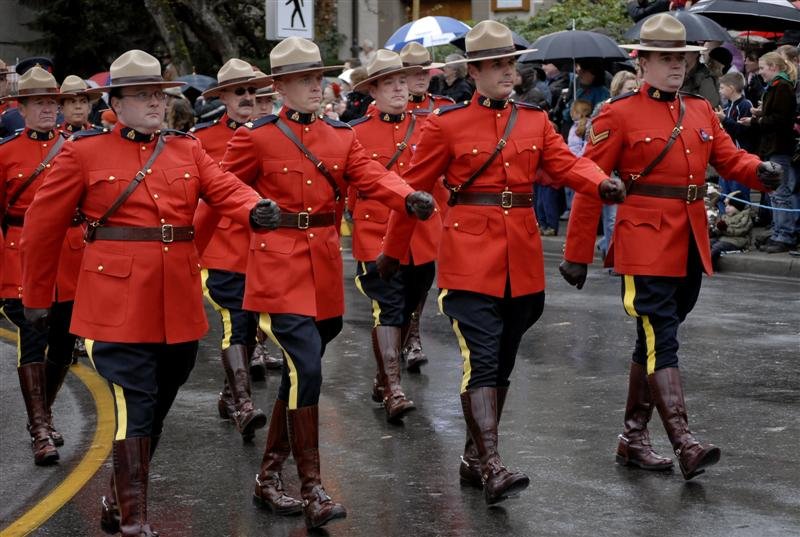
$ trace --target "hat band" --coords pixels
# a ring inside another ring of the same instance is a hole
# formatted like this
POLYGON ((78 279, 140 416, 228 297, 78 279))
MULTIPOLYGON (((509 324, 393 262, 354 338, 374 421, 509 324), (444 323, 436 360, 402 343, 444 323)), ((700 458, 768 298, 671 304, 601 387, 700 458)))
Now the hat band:
POLYGON ((658 48, 681 48, 686 46, 686 40, 677 40, 673 41, 663 40, 640 40, 640 45, 658 48))
POLYGON ((217 85, 228 85, 251 80, 256 76, 252 75, 250 76, 246 76, 234 78, 226 80, 220 80, 217 85))
POLYGON ((315 68, 324 68, 323 62, 319 61, 309 62, 290 64, 272 67, 271 74, 274 75, 289 73, 297 71, 310 69, 315 68))
POLYGON ((369 73, 369 78, 373 78, 389 74, 393 72, 400 71, 406 68, 402 66, 393 65, 379 70, 373 73, 369 73))
POLYGON ((132 84, 137 84, 150 82, 155 83, 162 83, 166 81, 159 75, 148 75, 146 76, 136 76, 112 77, 110 85, 114 86, 132 84))
POLYGON ((60 93, 59 88, 55 87, 48 88, 42 88, 20 89, 19 88, 17 96, 23 96, 31 94, 38 94, 43 92, 47 92, 56 94, 60 93))
POLYGON ((476 51, 466 51, 466 58, 471 60, 475 59, 479 59, 483 57, 487 57, 516 52, 516 48, 512 45, 513 46, 495 48, 478 50, 476 51))
POLYGON ((432 64, 432 60, 427 60, 427 61, 420 63, 401 62, 404 67, 411 67, 420 66, 424 67, 428 66, 432 64))

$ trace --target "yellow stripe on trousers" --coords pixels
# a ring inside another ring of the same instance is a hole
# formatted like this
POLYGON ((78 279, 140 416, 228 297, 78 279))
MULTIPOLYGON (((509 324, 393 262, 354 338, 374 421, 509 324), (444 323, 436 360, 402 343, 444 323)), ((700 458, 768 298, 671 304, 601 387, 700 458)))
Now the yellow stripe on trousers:
MULTIPOLYGON (((379 303, 375 300, 371 300, 372 304, 372 310, 374 321, 374 327, 379 326, 379 321, 381 312, 379 303)), ((360 276, 356 274, 355 280, 355 284, 357 288, 362 294, 368 298, 370 298, 363 289, 360 280, 360 276)), ((360 261, 362 269, 362 274, 365 274, 367 270, 366 267, 366 263, 360 261)))
MULTIPOLYGON (((123 440, 126 438, 127 424, 127 407, 124 395, 124 391, 122 387, 113 383, 109 383, 112 387, 115 405, 116 423, 115 440, 123 440)), ((93 352, 94 340, 86 338, 84 342, 88 357, 96 371, 96 366, 93 357, 93 352)))
POLYGON ((644 332, 647 357, 647 363, 646 367, 648 375, 655 373, 656 360, 655 341, 655 336, 653 327, 648 316, 644 315, 640 315, 635 311, 634 302, 636 293, 634 275, 624 275, 624 291, 623 303, 625 310, 630 317, 641 318, 644 332))
MULTIPOLYGON (((452 327, 457 338, 463 362, 463 368, 462 381, 460 390, 463 394, 467 389, 467 387, 471 378, 471 373, 470 350, 467 345, 466 341, 460 329, 458 321, 452 318, 452 327)), ((437 300, 441 313, 445 314, 443 307, 443 301, 448 292, 448 289, 442 289, 437 300)))
POLYGON ((291 411, 297 408, 298 390, 298 376, 296 367, 290 355, 278 340, 272 330, 271 316, 267 313, 261 313, 259 317, 259 326, 280 349, 285 357, 286 363, 289 369, 289 375, 290 385, 288 407, 291 411))
POLYGON ((220 315, 222 323, 223 335, 221 343, 221 348, 223 351, 230 347, 230 342, 232 335, 232 324, 230 311, 215 302, 211 296, 210 291, 207 285, 207 281, 209 274, 207 269, 203 269, 201 272, 201 278, 204 296, 212 306, 220 315))

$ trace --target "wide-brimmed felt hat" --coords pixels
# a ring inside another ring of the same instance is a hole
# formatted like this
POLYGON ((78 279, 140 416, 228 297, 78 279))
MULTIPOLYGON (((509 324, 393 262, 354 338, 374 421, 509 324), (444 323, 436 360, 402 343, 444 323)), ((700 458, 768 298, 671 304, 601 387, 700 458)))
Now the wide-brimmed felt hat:
POLYGON ((465 43, 465 59, 449 62, 445 65, 449 65, 518 56, 536 50, 530 49, 517 50, 514 44, 513 35, 510 29, 503 24, 493 20, 484 20, 477 24, 466 34, 465 43))
POLYGON ((90 101, 99 99, 99 95, 89 93, 88 91, 89 87, 83 79, 75 75, 68 75, 62 82, 60 89, 60 93, 59 100, 72 97, 81 96, 87 97, 90 101))
POLYGON ((88 93, 98 93, 107 92, 115 88, 143 86, 159 86, 163 88, 182 86, 185 82, 177 81, 166 81, 161 74, 161 64, 158 59, 144 51, 134 49, 121 54, 111 65, 109 71, 109 85, 88 89, 88 93))
POLYGON ((0 102, 7 100, 41 96, 47 96, 58 97, 60 94, 59 86, 52 74, 40 67, 34 66, 19 78, 17 94, 4 96, 0 98, 0 102))
POLYGON ((367 78, 359 83, 353 86, 353 91, 363 92, 363 90, 373 82, 381 78, 392 75, 419 72, 424 69, 419 65, 409 66, 404 66, 400 56, 398 53, 385 49, 379 49, 370 63, 367 67, 367 78))
POLYGON ((341 70, 343 65, 324 66, 318 46, 310 40, 293 36, 284 39, 270 51, 270 63, 271 71, 270 76, 275 79, 292 74, 336 70, 341 70))
POLYGON ((433 63, 429 52, 424 46, 417 42, 410 42, 403 47, 400 52, 400 57, 404 66, 420 66, 427 70, 444 67, 444 63, 433 63))
POLYGON ((266 86, 273 82, 266 74, 254 70, 251 64, 238 58, 232 58, 223 65, 218 72, 217 77, 217 85, 209 88, 201 94, 207 98, 218 95, 223 90, 233 88, 240 86, 252 86, 258 88, 266 86))
POLYGON ((686 44, 686 31, 684 25, 676 18, 666 13, 659 13, 648 18, 642 25, 639 36, 640 44, 634 44, 620 45, 622 48, 641 51, 672 52, 699 52, 705 50, 705 47, 686 44))

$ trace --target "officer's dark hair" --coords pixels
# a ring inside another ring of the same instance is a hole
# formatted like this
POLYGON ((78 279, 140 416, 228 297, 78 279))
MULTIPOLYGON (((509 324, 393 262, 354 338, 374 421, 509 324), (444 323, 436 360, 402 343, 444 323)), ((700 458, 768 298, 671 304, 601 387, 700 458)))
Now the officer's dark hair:
POLYGON ((109 90, 109 100, 108 98, 109 107, 116 113, 112 105, 112 98, 120 99, 123 97, 122 92, 122 87, 114 87, 109 90))

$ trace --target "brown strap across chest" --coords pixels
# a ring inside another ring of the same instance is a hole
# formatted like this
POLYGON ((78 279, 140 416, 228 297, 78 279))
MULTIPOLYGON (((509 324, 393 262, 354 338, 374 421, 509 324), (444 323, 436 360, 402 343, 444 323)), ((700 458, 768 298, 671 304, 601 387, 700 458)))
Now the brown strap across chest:
POLYGON ((301 229, 307 229, 311 227, 327 227, 335 224, 335 213, 332 212, 326 213, 311 214, 307 212, 295 213, 289 213, 281 212, 279 223, 279 227, 301 229))
POLYGON ((495 206, 503 208, 529 207, 533 207, 534 197, 533 193, 515 193, 508 191, 504 191, 500 193, 464 192, 459 193, 455 201, 454 205, 466 205, 495 206))
POLYGON ((58 153, 63 145, 65 140, 62 136, 58 136, 58 138, 44 159, 36 168, 20 187, 12 194, 4 211, 6 211, 17 202, 23 193, 48 166, 49 164, 58 153))

